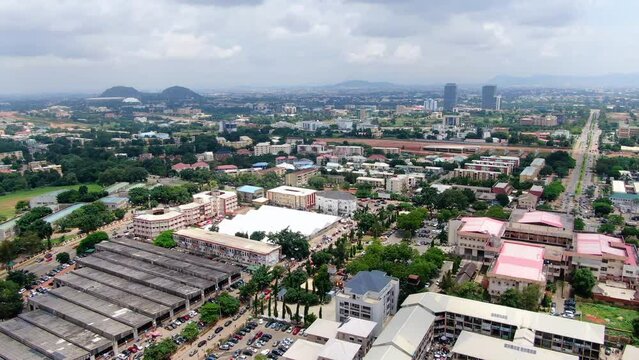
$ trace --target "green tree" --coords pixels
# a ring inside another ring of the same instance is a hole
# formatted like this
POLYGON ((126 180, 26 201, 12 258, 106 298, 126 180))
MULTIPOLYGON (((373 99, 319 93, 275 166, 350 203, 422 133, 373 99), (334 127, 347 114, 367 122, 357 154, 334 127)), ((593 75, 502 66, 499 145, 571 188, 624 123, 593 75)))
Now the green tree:
POLYGON ((575 218, 574 223, 574 230, 581 231, 583 231, 585 228, 585 222, 580 218, 575 218))
POLYGON ((254 281, 256 285, 258 290, 262 290, 271 282, 272 278, 271 273, 268 266, 264 265, 261 265, 255 269, 252 275, 252 281, 254 281))
POLYGON ((11 281, 0 281, 0 320, 5 320, 10 319, 18 315, 22 311, 23 305, 23 301, 22 297, 19 293, 19 285, 11 281))
POLYGON ((207 324, 213 324, 218 320, 221 313, 221 306, 216 303, 210 302, 206 302, 200 309, 200 320, 207 324))
POLYGON ((507 206, 510 202, 510 201, 509 197, 505 194, 497 194, 495 198, 498 203, 503 207, 507 206))
POLYGON ((317 316, 313 313, 309 313, 305 315, 304 320, 304 326, 307 327, 317 320, 317 316))
POLYGON ((61 264, 64 264, 69 263, 70 259, 70 257, 69 253, 65 252, 61 252, 56 255, 56 261, 61 264))
POLYGON ((477 300, 482 301, 485 297, 485 289, 479 284, 475 282, 470 281, 454 287, 451 292, 451 295, 473 300, 477 300))
POLYGON ((227 316, 235 315, 239 311, 240 305, 240 301, 236 298, 231 295, 227 292, 222 292, 218 297, 216 301, 219 304, 222 315, 227 316))
POLYGON ((298 232, 293 232, 287 228, 276 233, 269 235, 269 239, 274 243, 281 246, 283 255, 300 260, 307 258, 310 253, 310 246, 308 241, 302 233, 298 232))
POLYGON ((499 299, 499 304, 505 306, 516 308, 522 308, 522 294, 515 288, 510 288, 501 295, 499 299))
POLYGON ((596 283, 596 279, 591 270, 587 268, 579 268, 574 272, 572 282, 573 289, 574 289, 576 294, 585 297, 590 297, 592 294, 592 289, 596 283))
POLYGON ((440 287, 442 291, 442 292, 446 294, 455 286, 456 282, 454 277, 453 276, 451 271, 447 271, 442 277, 439 288, 440 287))
POLYGON ((319 297, 322 302, 326 295, 332 288, 332 284, 330 280, 330 276, 328 272, 328 265, 322 265, 313 279, 313 283, 319 297))
POLYGON ((195 322, 191 322, 193 323, 188 323, 183 329, 181 332, 181 336, 183 336, 186 340, 190 342, 196 339, 197 339, 198 336, 200 332, 195 322))
POLYGON ((319 176, 312 176, 308 181, 308 185, 313 188, 317 190, 324 190, 327 180, 325 177, 319 176))
POLYGON ((17 256, 16 250, 14 246, 14 242, 10 240, 0 241, 0 263, 6 266, 16 258, 17 256))
POLYGON ((153 244, 160 247, 167 248, 173 248, 177 246, 177 244, 174 239, 173 236, 174 230, 166 230, 168 231, 164 231, 157 236, 154 241, 153 244))
POLYGON ((14 283, 22 288, 27 286, 36 281, 37 277, 34 273, 26 270, 15 270, 8 272, 6 280, 14 283))
POLYGON ((616 228, 612 223, 604 223, 606 224, 601 224, 598 229, 598 232, 601 233, 608 234, 612 234, 615 232, 616 228))
POLYGON ((406 214, 402 214, 397 217, 397 227, 405 232, 407 238, 412 238, 417 230, 423 226, 423 223, 427 216, 426 209, 418 208, 406 214))
POLYGON ((541 290, 538 285, 532 284, 534 285, 529 285, 524 288, 521 293, 521 308, 531 311, 537 311, 539 307, 540 298, 541 290))
POLYGON ((635 337, 639 337, 639 317, 633 319, 632 324, 633 329, 633 333, 635 337))
POLYGON ((562 192, 565 191, 565 187, 563 185, 560 180, 555 180, 545 187, 542 194, 542 198, 549 201, 553 201, 557 199, 562 192))
POLYGON ((76 250, 79 255, 95 249, 95 245, 103 241, 107 241, 109 238, 107 233, 103 231, 100 231, 89 234, 88 236, 81 240, 76 250))
POLYGON ((622 226, 625 224, 625 220, 623 216, 616 214, 610 214, 608 217, 608 223, 612 224, 614 226, 622 226))
POLYGON ((25 200, 20 200, 16 203, 15 208, 16 212, 21 213, 21 212, 29 210, 30 206, 29 201, 25 200))
POLYGON ((266 237, 266 233, 263 231, 254 231, 250 236, 249 238, 252 240, 260 241, 264 239, 266 237))
POLYGON ((177 351, 177 346, 174 341, 170 338, 166 338, 156 343, 153 343, 146 348, 144 352, 144 360, 170 360, 171 355, 177 351))

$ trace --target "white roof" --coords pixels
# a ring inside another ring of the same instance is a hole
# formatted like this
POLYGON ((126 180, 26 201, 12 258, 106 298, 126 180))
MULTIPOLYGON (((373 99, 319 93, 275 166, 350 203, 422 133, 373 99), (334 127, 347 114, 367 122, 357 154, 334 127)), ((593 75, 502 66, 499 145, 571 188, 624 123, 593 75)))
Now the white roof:
POLYGON ((453 348, 452 353, 485 360, 499 360, 506 359, 529 360, 579 360, 578 356, 568 354, 543 348, 535 347, 531 344, 524 341, 509 341, 498 338, 466 331, 462 331, 457 339, 453 348))
POLYGON ((626 192, 625 188, 625 184, 623 181, 617 180, 613 180, 612 183, 612 192, 615 193, 624 193, 626 192))
MULTIPOLYGON (((339 360, 352 360, 356 358, 361 345, 332 338, 327 341, 327 342, 319 353, 318 355, 324 359, 339 360)), ((307 359, 313 359, 308 357, 307 357, 307 359)))
POLYGON ((212 244, 216 244, 241 250, 252 253, 267 255, 281 248, 279 245, 270 244, 265 242, 257 241, 231 235, 214 232, 197 228, 187 228, 175 232, 176 235, 192 238, 212 244))
POLYGON ((324 345, 319 344, 308 341, 303 339, 298 339, 300 340, 295 341, 291 347, 281 356, 284 358, 294 360, 302 360, 317 359, 318 355, 322 349, 324 345))
POLYGON ((639 359, 639 348, 630 345, 626 345, 623 354, 621 358, 623 360, 634 360, 639 359))
POLYGON ((407 355, 412 357, 415 353, 431 325, 435 320, 435 316, 424 308, 419 306, 402 307, 391 320, 373 344, 373 348, 382 345, 392 345, 407 355))
POLYGON ((183 215, 179 212, 171 210, 170 210, 160 214, 149 214, 149 213, 136 216, 136 218, 149 221, 162 220, 167 220, 172 219, 183 215))
POLYGON ((241 232, 250 234, 256 231, 263 231, 267 233, 273 233, 278 232, 288 227, 292 231, 298 231, 306 236, 310 236, 331 225, 340 220, 341 218, 337 216, 328 215, 299 210, 263 205, 257 210, 253 209, 244 214, 237 215, 231 220, 225 219, 220 222, 218 232, 226 234, 233 235, 238 232, 241 232))
POLYGON ((313 194, 317 192, 318 191, 310 189, 288 186, 282 186, 275 188, 268 190, 268 192, 269 192, 292 195, 299 196, 304 196, 313 194))
MULTIPOLYGON (((600 344, 604 344, 605 326, 597 324, 570 319, 493 304, 429 292, 409 295, 402 305, 402 309, 416 305, 433 313, 449 312, 503 323, 536 331, 541 331, 600 344)), ((386 333, 385 329, 380 336, 380 338, 386 333)))
POLYGON ((394 346, 390 345, 384 345, 380 346, 373 346, 369 351, 364 358, 364 360, 411 360, 412 357, 403 352, 394 346))
POLYGON ((335 338, 337 333, 338 328, 340 324, 339 322, 323 319, 317 319, 306 329, 305 333, 309 335, 321 337, 329 339, 331 338, 335 338))
POLYGON ((364 338, 368 337, 373 331, 377 324, 377 323, 372 321, 350 317, 337 329, 337 331, 345 334, 352 335, 364 338))

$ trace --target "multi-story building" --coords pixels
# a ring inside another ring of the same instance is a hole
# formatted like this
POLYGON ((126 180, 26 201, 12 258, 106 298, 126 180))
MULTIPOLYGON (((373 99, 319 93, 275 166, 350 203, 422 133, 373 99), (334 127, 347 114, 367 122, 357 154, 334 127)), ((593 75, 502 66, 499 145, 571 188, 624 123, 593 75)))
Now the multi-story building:
POLYGON ((486 217, 463 217, 462 219, 449 220, 448 235, 448 244, 455 247, 455 252, 459 255, 467 259, 482 261, 490 261, 494 257, 501 245, 501 238, 504 234, 506 230, 506 223, 501 221, 486 217))
POLYGON ((487 110, 498 110, 496 102, 496 97, 497 85, 486 85, 482 87, 482 109, 487 110))
POLYGON ((444 88, 444 103, 443 107, 444 111, 453 111, 455 107, 456 109, 458 96, 457 91, 457 84, 453 83, 447 83, 444 88))
POLYGON ((522 209, 516 209, 512 211, 505 233, 502 238, 513 240, 560 246, 566 248, 571 247, 573 236, 574 218, 569 214, 540 211, 534 211, 530 212, 522 209))
POLYGON ((357 198, 349 192, 341 191, 321 191, 316 193, 316 209, 320 212, 336 216, 349 217, 357 210, 357 198))
POLYGON ((364 360, 429 359, 428 352, 433 345, 434 339, 445 339, 453 348, 453 357, 461 359, 520 359, 524 353, 527 359, 571 359, 598 360, 604 345, 605 329, 603 325, 585 322, 478 301, 431 292, 423 292, 407 296, 401 308, 379 336, 366 356, 364 360), (492 338, 479 345, 469 347, 464 345, 467 340, 467 332, 492 338), (484 354, 508 354, 503 357, 484 357, 484 354), (484 347, 497 346, 492 352, 484 347), (528 339, 524 346, 518 341, 528 339), (458 341, 461 341, 459 347, 455 349, 458 341), (494 339, 502 340, 495 344, 494 339), (574 355, 570 357, 556 355, 574 355))
POLYGON ((297 153, 300 154, 321 154, 327 152, 326 147, 327 146, 323 143, 314 142, 313 144, 298 144, 297 147, 297 153))
POLYGON ((18 160, 22 160, 23 158, 23 152, 20 150, 16 151, 14 151, 4 152, 0 153, 0 160, 2 160, 6 158, 14 158, 18 160))
POLYGON ((281 246, 259 241, 252 240, 241 237, 214 232, 197 228, 189 228, 176 231, 173 236, 178 246, 198 254, 208 256, 217 256, 234 260, 242 263, 249 264, 274 265, 278 263, 281 255, 281 246))
POLYGON ((161 233, 168 230, 178 230, 187 226, 187 222, 183 213, 178 211, 166 209, 154 209, 148 213, 135 216, 133 221, 134 235, 143 238, 152 239, 156 237, 161 233))
POLYGON ((339 158, 341 158, 353 156, 363 156, 364 152, 364 150, 362 146, 351 146, 339 145, 341 146, 336 146, 333 150, 333 154, 339 158))
POLYGON ((283 143, 285 144, 275 144, 270 146, 270 154, 275 155, 279 155, 277 154, 283 153, 288 155, 291 154, 292 148, 291 144, 283 143))
POLYGON ((270 148, 271 144, 268 142, 261 142, 263 143, 259 143, 255 144, 254 149, 254 155, 256 156, 260 156, 270 154, 270 148))
POLYGON ((634 245, 625 243, 622 239, 601 234, 591 233, 574 233, 574 248, 567 253, 573 258, 571 263, 574 268, 589 268, 597 278, 603 281, 608 280, 613 280, 627 283, 632 288, 636 288, 639 283, 639 260, 637 254, 637 250, 634 245))
POLYGON ((552 127, 558 125, 558 120, 557 116, 551 115, 546 115, 542 116, 536 115, 531 116, 525 116, 520 119, 520 125, 525 126, 531 126, 552 127))
POLYGON ((493 171, 480 170, 470 169, 465 168, 463 169, 456 168, 454 171, 454 177, 465 177, 469 178, 473 180, 494 180, 498 178, 502 174, 501 172, 493 171))
POLYGON ((384 154, 388 155, 389 154, 401 154, 401 149, 396 147, 372 147, 372 150, 375 151, 375 150, 380 151, 384 154))
POLYGON ((513 172, 513 165, 508 163, 494 162, 490 161, 478 160, 472 160, 471 162, 465 163, 464 167, 467 169, 481 170, 484 171, 498 172, 509 175, 513 172))
POLYGON ((639 136, 639 127, 625 125, 620 125, 617 131, 617 136, 621 139, 626 139, 635 137, 639 136))
POLYGON ((374 188, 379 189, 381 189, 385 187, 385 179, 381 178, 378 178, 361 176, 356 178, 356 183, 359 184, 365 184, 369 185, 374 188))
POLYGON ((538 285, 541 290, 545 289, 546 282, 546 278, 544 274, 544 246, 508 241, 504 241, 497 257, 487 273, 488 283, 488 291, 491 297, 497 298, 503 294, 508 289, 516 289, 520 291, 529 285, 538 285))
POLYGON ((265 196, 265 192, 264 188, 255 186, 248 185, 244 185, 239 187, 236 189, 239 203, 251 203, 255 199, 265 196))
POLYGON ((442 125, 445 127, 460 127, 461 125, 461 116, 457 115, 444 115, 442 119, 442 125))
POLYGON ((537 205, 538 200, 538 196, 535 195, 531 193, 524 193, 517 198, 517 208, 520 209, 525 209, 529 211, 535 210, 537 205))
POLYGON ((411 189, 416 187, 421 181, 425 180, 425 175, 422 173, 413 173, 409 174, 401 174, 386 180, 386 191, 393 193, 403 193, 411 189))
POLYGON ((267 197, 270 203, 271 204, 297 209, 306 209, 314 207, 316 203, 316 191, 314 190, 288 186, 281 186, 267 191, 267 197))
POLYGON ((327 124, 321 122, 321 121, 315 120, 317 121, 305 121, 301 122, 301 129, 304 131, 310 132, 314 132, 322 128, 327 127, 327 124))
POLYGON ((513 186, 506 182, 499 182, 492 186, 492 192, 496 194, 501 194, 510 195, 513 191, 513 186))
POLYGON ((228 141, 226 138, 222 137, 217 137, 216 139, 219 144, 223 146, 230 147, 234 149, 239 149, 251 146, 253 144, 253 140, 250 137, 246 136, 240 136, 238 141, 228 141))
POLYGON ((520 166, 520 160, 522 160, 518 157, 506 156, 499 156, 491 155, 489 156, 480 156, 480 160, 483 161, 489 161, 499 163, 505 163, 512 164, 514 169, 520 166))
POLYGON ((628 212, 636 212, 639 208, 639 182, 635 182, 627 188, 625 182, 621 180, 612 180, 612 188, 609 197, 613 204, 618 207, 621 211, 628 212))
POLYGON ((361 271, 345 283, 343 290, 335 295, 336 303, 336 317, 338 321, 343 322, 350 317, 373 321, 378 323, 373 332, 376 337, 381 331, 385 320, 397 311, 399 291, 399 280, 379 270, 374 270, 370 271, 361 271))
POLYGON ((319 174, 319 168, 310 168, 306 169, 293 172, 286 174, 285 179, 285 184, 288 186, 303 186, 307 185, 310 178, 319 174))

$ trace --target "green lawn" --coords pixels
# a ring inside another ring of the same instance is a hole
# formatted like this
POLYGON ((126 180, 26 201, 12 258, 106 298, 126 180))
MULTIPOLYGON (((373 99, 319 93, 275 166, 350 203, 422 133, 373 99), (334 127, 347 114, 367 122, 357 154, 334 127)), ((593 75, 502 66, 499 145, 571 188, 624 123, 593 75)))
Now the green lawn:
MULTIPOLYGON (((0 196, 0 215, 10 218, 15 215, 15 204, 21 200, 28 200, 36 196, 44 194, 51 191, 62 189, 77 189, 80 185, 69 185, 67 186, 56 186, 42 187, 34 189, 17 191, 6 195, 0 196)), ((87 184, 90 191, 98 190, 102 188, 100 185, 94 184, 87 184)))
POLYGON ((578 311, 583 312, 582 320, 591 322, 600 323, 608 327, 632 332, 632 319, 639 317, 639 312, 632 310, 608 305, 589 303, 583 303, 578 306, 578 311))

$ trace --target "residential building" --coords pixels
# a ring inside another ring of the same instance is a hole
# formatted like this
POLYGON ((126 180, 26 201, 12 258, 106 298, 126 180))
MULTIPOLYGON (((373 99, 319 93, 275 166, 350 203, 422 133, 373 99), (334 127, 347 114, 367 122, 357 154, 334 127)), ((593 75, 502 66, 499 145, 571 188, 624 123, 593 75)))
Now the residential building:
POLYGON ((455 247, 455 253, 467 259, 482 261, 492 260, 497 252, 501 245, 501 238, 506 230, 506 223, 501 221, 486 217, 464 217, 460 219, 450 220, 448 228, 448 244, 455 247))
POLYGON ((532 161, 531 165, 524 168, 520 174, 520 182, 531 182, 536 180, 540 173, 540 172, 545 165, 545 160, 542 158, 536 158, 532 161))
POLYGON ((448 112, 452 111, 456 108, 457 104, 458 97, 457 90, 457 84, 453 83, 447 83, 444 88, 444 102, 443 109, 448 112))
POLYGON ((488 291, 492 298, 497 298, 510 289, 522 290, 529 285, 538 285, 541 291, 545 289, 546 282, 546 278, 543 272, 544 266, 544 246, 531 244, 508 241, 503 241, 497 257, 488 271, 486 276, 488 280, 488 291))
POLYGON ((255 186, 248 185, 244 185, 237 188, 236 190, 239 203, 251 203, 255 199, 265 196, 265 192, 264 188, 255 186))
POLYGON ((305 331, 306 340, 318 344, 332 346, 332 342, 336 339, 343 342, 357 345, 356 354, 349 353, 347 358, 361 359, 368 351, 372 345, 374 337, 373 332, 378 323, 371 321, 354 318, 348 318, 343 322, 339 322, 323 319, 316 319, 305 331))
POLYGON ((497 85, 486 85, 482 87, 482 104, 481 108, 485 110, 497 110, 496 97, 497 85))
POLYGON ((14 151, 4 152, 0 153, 0 160, 2 160, 6 158, 14 158, 18 160, 22 160, 23 158, 23 152, 20 150, 16 150, 18 151, 14 151))
POLYGON ((298 144, 297 147, 297 153, 300 154, 321 154, 327 152, 325 143, 317 142, 312 143, 314 144, 298 144))
POLYGON ((200 255, 222 257, 246 264, 274 265, 278 263, 281 255, 281 246, 272 244, 265 242, 252 240, 241 237, 214 232, 198 228, 189 228, 176 231, 173 236, 178 246, 200 255))
POLYGON ((314 207, 316 203, 316 191, 314 190, 288 186, 281 186, 267 191, 267 197, 270 203, 281 206, 296 209, 306 209, 314 207))
POLYGON ((537 205, 538 199, 539 197, 529 192, 521 195, 517 198, 517 208, 520 209, 525 209, 529 211, 535 210, 537 205))
POLYGON ((626 212, 634 212, 639 210, 639 182, 635 182, 627 188, 625 182, 621 180, 612 180, 612 188, 609 197, 613 204, 618 207, 621 211, 626 212))
POLYGON ((471 162, 465 163, 464 167, 467 169, 480 170, 485 171, 498 172, 509 175, 511 174, 513 169, 513 165, 507 163, 495 162, 479 160, 472 160, 471 162))
POLYGON ((528 193, 532 194, 538 197, 541 197, 544 189, 543 186, 537 185, 533 185, 528 191, 528 193))
POLYGON ((0 224, 0 242, 11 238, 16 235, 16 223, 18 219, 19 218, 14 218, 14 219, 4 222, 0 224))
POLYGON ((532 126, 549 127, 558 126, 558 121, 557 116, 551 115, 533 115, 531 116, 525 116, 520 118, 520 125, 525 126, 532 126))
POLYGON ((261 143, 257 143, 254 147, 254 155, 257 156, 261 156, 263 155, 270 154, 270 148, 271 144, 268 142, 263 142, 261 143))
POLYGON ((310 178, 319 174, 319 168, 310 168, 306 169, 293 172, 286 174, 285 179, 285 184, 289 186, 303 186, 307 185, 310 178))
POLYGON ((401 174, 386 180, 386 191, 392 193, 404 193, 410 189, 415 188, 420 182, 425 180, 425 175, 422 173, 413 173, 409 174, 401 174))
POLYGON ((223 120, 219 122, 219 132, 222 133, 226 132, 230 133, 232 132, 236 132, 238 126, 236 122, 234 121, 229 121, 223 120))
POLYGON ((373 171, 371 170, 380 171, 387 171, 390 169, 390 165, 386 163, 382 162, 376 162, 374 163, 362 163, 361 166, 362 169, 368 170, 373 171))
POLYGON ((461 116, 457 115, 444 115, 442 119, 442 125, 445 127, 459 127, 462 125, 461 120, 461 116))
POLYGON ((372 147, 372 150, 375 151, 380 151, 384 154, 388 155, 389 154, 401 154, 401 149, 396 147, 372 147))
POLYGON ((478 301, 431 292, 423 292, 407 296, 401 308, 379 336, 366 356, 364 360, 427 359, 426 353, 433 345, 433 339, 444 339, 453 344, 453 358, 462 359, 572 359, 564 355, 572 355, 584 360, 598 360, 604 347, 605 329, 603 325, 585 322, 478 301), (466 332, 491 337, 480 345, 468 346, 466 332), (481 349, 482 345, 487 348, 493 344, 499 348, 491 349, 481 349), (523 354, 540 355, 537 357, 523 357, 523 354), (491 353, 498 355, 511 354, 506 356, 489 357, 491 353), (523 337, 528 342, 522 347, 523 337), (495 344, 492 339, 501 340, 495 344), (454 349, 459 340, 460 346, 454 349))
POLYGON ((190 169, 194 170, 201 169, 210 169, 210 167, 208 163, 201 161, 199 161, 192 164, 178 163, 172 166, 172 170, 173 170, 179 173, 183 170, 190 169))
POLYGON ((364 150, 362 146, 352 146, 338 145, 340 146, 335 146, 333 150, 333 154, 341 158, 353 156, 363 156, 364 152, 364 150))
POLYGON ((215 171, 230 174, 236 174, 239 172, 239 168, 235 165, 229 164, 227 165, 220 165, 215 168, 215 171))
POLYGON ((187 226, 186 220, 183 213, 174 210, 164 209, 154 209, 148 213, 135 216, 133 222, 133 232, 135 236, 149 239, 153 239, 163 232, 169 230, 178 230, 187 226))
POLYGON ((495 184, 492 188, 492 192, 496 194, 501 194, 510 195, 513 191, 513 186, 506 182, 500 182, 495 184))
POLYGON ((48 162, 46 161, 32 161, 27 164, 27 167, 29 171, 36 172, 45 172, 54 171, 58 173, 62 176, 63 174, 61 165, 52 164, 48 164, 48 162))
POLYGON ((381 331, 386 318, 396 313, 398 304, 399 288, 399 280, 379 270, 373 270, 371 271, 361 271, 345 283, 343 290, 339 292, 335 295, 336 305, 336 317, 338 321, 343 322, 350 317, 373 321, 377 323, 374 333, 376 337, 381 331))
POLYGON ((637 250, 634 245, 625 243, 622 239, 601 234, 591 233, 574 233, 574 248, 567 253, 573 258, 571 263, 574 268, 589 268, 597 278, 602 281, 609 280, 619 281, 627 283, 632 288, 637 288, 639 276, 639 260, 637 256, 637 250))
POLYGON ((322 128, 323 128, 328 126, 320 121, 316 120, 317 121, 302 121, 301 123, 301 127, 303 131, 312 132, 314 132, 322 128))
POLYGON ((529 211, 520 209, 516 209, 512 211, 505 233, 502 238, 513 240, 560 246, 566 248, 571 247, 573 238, 574 217, 568 214, 542 211, 529 211))
POLYGON ((223 146, 229 147, 235 149, 239 149, 248 147, 252 145, 253 141, 250 137, 246 136, 240 136, 238 141, 229 141, 225 138, 223 137, 217 137, 216 139, 219 144, 223 146))
POLYGON ((319 212, 337 216, 348 217, 352 216, 357 209, 357 198, 349 192, 343 191, 321 191, 316 193, 316 208, 319 212))
MULTIPOLYGON (((619 124, 619 129, 618 127, 617 134, 618 138, 623 139, 633 138, 639 136, 639 127, 626 125, 619 124)), ((1 159, 1 155, 0 153, 0 157, 1 159)))
POLYGON ((292 148, 291 144, 283 143, 285 144, 274 144, 270 146, 270 154, 275 155, 279 155, 277 154, 283 153, 288 155, 291 154, 292 148))
MULTIPOLYGON (((518 157, 508 156, 499 156, 492 155, 488 156, 480 156, 480 160, 485 161, 489 161, 499 163, 508 163, 513 165, 513 168, 516 168, 520 166, 520 160, 522 160, 518 157)), ((494 128, 493 131, 495 131, 494 128)))
POLYGON ((473 180, 494 180, 498 178, 502 173, 500 172, 470 169, 466 169, 455 168, 454 171, 454 177, 465 177, 469 178, 473 180))
POLYGON ((438 105, 438 101, 431 98, 424 100, 424 110, 427 111, 434 112, 432 111, 437 111, 438 105))
POLYGON ((382 178, 377 178, 361 176, 362 177, 357 177, 356 182, 358 184, 367 184, 376 189, 381 189, 385 187, 385 180, 382 178))

